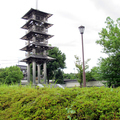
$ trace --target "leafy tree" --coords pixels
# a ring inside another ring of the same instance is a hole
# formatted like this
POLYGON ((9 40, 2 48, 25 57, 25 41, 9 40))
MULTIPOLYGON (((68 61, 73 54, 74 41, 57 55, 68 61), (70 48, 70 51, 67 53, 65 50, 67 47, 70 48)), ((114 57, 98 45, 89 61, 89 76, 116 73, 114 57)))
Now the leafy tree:
POLYGON ((86 71, 85 76, 86 74, 86 81, 92 81, 90 80, 94 79, 91 73, 91 71, 86 71))
POLYGON ((20 83, 20 81, 23 77, 23 74, 19 67, 15 66, 13 66, 3 69, 0 70, 0 82, 3 83, 9 84, 16 83, 20 83))
MULTIPOLYGON (((76 68, 77 66, 78 74, 78 82, 80 83, 80 87, 82 87, 83 77, 83 62, 81 62, 81 59, 77 56, 75 55, 76 62, 75 63, 76 68)), ((85 70, 87 70, 89 68, 88 63, 90 60, 91 59, 87 59, 87 61, 85 61, 85 70)))
POLYGON ((5 69, 3 68, 1 68, 0 71, 0 84, 5 83, 6 73, 5 69))
POLYGON ((64 82, 63 72, 59 69, 55 72, 55 79, 56 83, 63 84, 64 82))
POLYGON ((105 21, 106 25, 107 23, 106 28, 102 28, 102 30, 99 34, 100 38, 100 40, 97 40, 96 43, 101 45, 103 48, 103 52, 109 54, 115 54, 120 52, 120 19, 119 17, 116 21, 116 25, 114 22, 110 17, 107 17, 106 19, 106 23, 105 21))
POLYGON ((115 24, 114 21, 109 17, 108 16, 105 23, 107 24, 106 27, 107 28, 102 28, 102 30, 99 34, 100 38, 100 40, 97 40, 96 43, 101 45, 103 47, 103 51, 101 51, 105 53, 109 56, 108 57, 104 59, 105 58, 101 58, 99 65, 99 70, 98 70, 100 73, 99 79, 100 77, 102 80, 106 80, 108 84, 108 86, 111 86, 113 84, 117 86, 119 86, 120 84, 119 85, 120 78, 119 80, 120 76, 119 75, 120 71, 119 70, 120 64, 119 60, 120 61, 119 57, 120 55, 120 18, 117 19, 115 24))
POLYGON ((48 51, 50 53, 47 55, 53 58, 55 58, 55 60, 48 63, 47 66, 47 75, 48 83, 49 85, 49 80, 53 78, 55 74, 54 74, 57 69, 64 69, 66 66, 65 62, 66 58, 65 54, 60 51, 57 47, 54 48, 48 51))
POLYGON ((92 68, 91 71, 92 78, 96 80, 102 80, 102 79, 101 76, 102 78, 100 68, 98 65, 96 68, 96 66, 92 68))
POLYGON ((64 78, 65 79, 69 79, 74 80, 72 79, 77 79, 77 77, 76 73, 65 73, 63 74, 64 78))
POLYGON ((101 59, 100 64, 100 70, 99 70, 101 78, 106 81, 107 81, 107 84, 109 87, 114 85, 114 86, 118 87, 116 86, 120 86, 120 55, 114 55, 116 56, 113 55, 109 57, 108 57, 104 59, 104 58, 101 59))

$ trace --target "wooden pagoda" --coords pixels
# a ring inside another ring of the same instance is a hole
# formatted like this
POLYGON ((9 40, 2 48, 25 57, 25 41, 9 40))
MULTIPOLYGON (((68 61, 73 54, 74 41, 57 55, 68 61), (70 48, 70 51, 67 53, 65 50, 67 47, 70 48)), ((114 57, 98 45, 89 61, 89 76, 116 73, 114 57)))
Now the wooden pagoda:
POLYGON ((52 26, 53 24, 48 23, 48 18, 52 16, 53 15, 45 12, 43 12, 32 8, 21 18, 27 20, 26 24, 21 27, 22 28, 27 30, 27 33, 20 39, 25 40, 27 40, 27 45, 21 49, 20 50, 26 51, 27 55, 28 56, 24 59, 20 61, 22 62, 26 62, 28 64, 27 69, 27 76, 28 84, 30 81, 30 65, 32 62, 33 72, 33 84, 36 84, 36 65, 37 63, 38 75, 38 83, 40 83, 41 76, 40 71, 41 67, 40 69, 41 64, 43 64, 44 76, 44 82, 46 85, 47 75, 47 62, 49 62, 56 59, 47 56, 47 50, 49 50, 53 48, 54 47, 49 46, 48 43, 48 39, 54 36, 47 33, 48 32, 48 28, 52 26))

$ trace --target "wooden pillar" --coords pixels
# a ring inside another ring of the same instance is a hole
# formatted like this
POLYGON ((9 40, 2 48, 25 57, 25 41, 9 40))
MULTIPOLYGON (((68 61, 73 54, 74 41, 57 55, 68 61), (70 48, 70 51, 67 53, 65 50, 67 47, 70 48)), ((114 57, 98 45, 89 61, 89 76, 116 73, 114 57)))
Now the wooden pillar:
POLYGON ((27 70, 27 82, 30 83, 30 63, 28 63, 27 70))
POLYGON ((40 75, 41 68, 40 64, 37 65, 38 69, 38 84, 40 84, 41 76, 40 77, 41 73, 40 75))
POLYGON ((35 86, 36 82, 36 63, 34 59, 32 63, 33 67, 32 65, 33 69, 33 83, 35 86))
POLYGON ((46 66, 47 68, 46 63, 46 61, 43 65, 44 69, 44 82, 46 85, 47 77, 47 71, 46 66))

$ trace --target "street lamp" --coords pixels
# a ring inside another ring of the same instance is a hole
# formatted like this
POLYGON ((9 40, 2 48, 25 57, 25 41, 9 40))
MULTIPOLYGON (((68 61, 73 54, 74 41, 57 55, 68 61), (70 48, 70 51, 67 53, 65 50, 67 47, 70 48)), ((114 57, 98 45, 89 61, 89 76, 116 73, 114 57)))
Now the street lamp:
POLYGON ((82 45, 82 52, 83 64, 83 87, 86 87, 86 82, 85 71, 84 58, 84 52, 83 39, 83 35, 85 27, 83 26, 79 26, 81 27, 78 27, 81 35, 82 45))

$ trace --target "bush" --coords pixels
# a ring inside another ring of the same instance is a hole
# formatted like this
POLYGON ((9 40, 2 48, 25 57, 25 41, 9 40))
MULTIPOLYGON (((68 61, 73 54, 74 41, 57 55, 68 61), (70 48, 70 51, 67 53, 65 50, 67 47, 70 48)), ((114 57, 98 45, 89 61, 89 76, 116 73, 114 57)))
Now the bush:
POLYGON ((114 88, 116 89, 103 87, 99 88, 97 87, 85 88, 76 88, 78 87, 71 88, 67 88, 63 89, 59 88, 46 88, 48 87, 43 88, 39 88, 35 89, 35 88, 19 86, 20 87, 12 86, 5 86, 0 86, 0 120, 14 120, 18 119, 23 120, 53 120, 66 120, 70 119, 77 120, 109 120, 116 119, 116 120, 120 119, 120 99, 119 101, 120 95, 120 88, 114 88))
POLYGON ((12 66, 4 69, 0 69, 0 83, 12 84, 13 83, 20 83, 20 81, 23 77, 23 74, 19 67, 15 66, 12 66))

